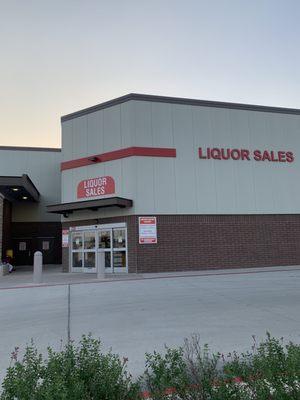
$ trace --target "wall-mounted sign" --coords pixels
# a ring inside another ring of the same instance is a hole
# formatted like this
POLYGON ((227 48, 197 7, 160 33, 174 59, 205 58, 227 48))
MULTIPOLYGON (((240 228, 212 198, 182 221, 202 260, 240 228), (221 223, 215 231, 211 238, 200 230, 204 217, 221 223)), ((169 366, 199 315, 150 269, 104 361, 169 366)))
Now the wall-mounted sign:
POLYGON ((139 217, 139 244, 156 244, 157 242, 157 226, 156 217, 139 217))
POLYGON ((46 251, 50 249, 50 242, 48 241, 43 241, 42 244, 42 250, 46 251))
POLYGON ((95 178, 87 179, 80 182, 77 187, 77 197, 78 199, 82 198, 86 198, 95 197, 112 194, 116 193, 115 192, 115 183, 114 179, 110 176, 99 177, 95 178))
POLYGON ((207 147, 209 148, 199 148, 199 158, 207 160, 211 159, 218 160, 231 160, 252 161, 250 160, 259 161, 277 162, 288 163, 292 163, 295 159, 293 152, 289 151, 258 150, 253 151, 246 149, 216 148, 218 147, 213 148, 207 147))
POLYGON ((19 251, 26 251, 26 242, 19 242, 19 251))
POLYGON ((69 230, 67 229, 63 229, 62 232, 62 247, 64 248, 69 247, 69 230))

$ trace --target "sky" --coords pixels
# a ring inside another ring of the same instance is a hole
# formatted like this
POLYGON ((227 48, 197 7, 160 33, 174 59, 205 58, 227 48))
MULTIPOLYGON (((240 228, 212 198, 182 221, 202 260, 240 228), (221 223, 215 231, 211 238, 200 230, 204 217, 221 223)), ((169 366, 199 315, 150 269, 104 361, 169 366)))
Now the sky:
POLYGON ((60 116, 133 92, 200 99, 300 108, 300 0, 79 0, 0 0, 0 145, 48 147, 60 147, 60 116))

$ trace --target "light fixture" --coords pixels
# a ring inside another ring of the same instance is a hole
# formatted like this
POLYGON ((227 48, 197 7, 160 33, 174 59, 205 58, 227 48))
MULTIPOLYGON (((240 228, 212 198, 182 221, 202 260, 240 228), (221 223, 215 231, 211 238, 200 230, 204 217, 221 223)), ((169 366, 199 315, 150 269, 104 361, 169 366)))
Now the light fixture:
POLYGON ((19 188, 13 188, 11 189, 15 192, 19 191, 19 188))
POLYGON ((97 156, 92 156, 88 158, 89 161, 94 162, 99 162, 100 160, 101 159, 97 156))
POLYGON ((29 198, 26 196, 22 196, 23 201, 24 200, 27 200, 29 198))

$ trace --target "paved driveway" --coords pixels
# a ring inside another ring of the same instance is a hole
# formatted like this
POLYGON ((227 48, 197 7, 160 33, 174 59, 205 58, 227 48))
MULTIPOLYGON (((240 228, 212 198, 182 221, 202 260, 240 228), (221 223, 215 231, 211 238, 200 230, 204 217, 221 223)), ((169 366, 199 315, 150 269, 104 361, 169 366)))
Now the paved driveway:
MULTIPOLYGON (((102 339, 105 349, 112 347, 113 351, 128 357, 131 371, 135 374, 142 372, 144 364, 144 352, 163 349, 165 342, 170 346, 180 345, 185 337, 198 332, 203 343, 208 343, 214 351, 228 352, 234 349, 242 351, 251 347, 251 334, 261 339, 267 330, 276 336, 300 342, 300 269, 292 268, 287 271, 270 270, 263 272, 221 275, 173 277, 107 282, 75 284, 71 286, 70 322, 71 336, 77 340, 81 334, 89 332, 102 339)), ((10 350, 15 346, 22 346, 33 337, 42 351, 50 344, 57 349, 61 347, 60 339, 66 340, 68 315, 68 286, 56 286, 24 288, 0 290, 0 325, 1 329, 0 352, 0 378, 8 362, 10 350)))

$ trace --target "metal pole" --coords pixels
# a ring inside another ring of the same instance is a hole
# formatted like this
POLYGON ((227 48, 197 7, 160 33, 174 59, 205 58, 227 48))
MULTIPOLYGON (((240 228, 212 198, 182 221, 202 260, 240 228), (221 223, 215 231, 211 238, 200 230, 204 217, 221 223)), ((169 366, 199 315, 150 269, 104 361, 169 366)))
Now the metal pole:
POLYGON ((70 284, 68 284, 68 308, 67 325, 67 341, 69 345, 71 339, 70 330, 70 322, 71 312, 70 305, 71 307, 70 300, 70 284))
POLYGON ((43 257, 42 252, 38 251, 37 250, 34 254, 34 258, 33 275, 33 282, 37 284, 42 283, 42 275, 43 261, 43 257))
POLYGON ((98 255, 98 261, 97 274, 97 278, 100 279, 104 279, 105 277, 105 252, 99 252, 98 255))

